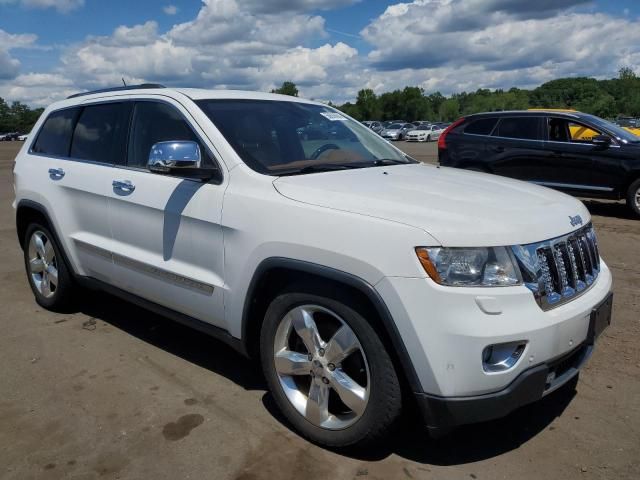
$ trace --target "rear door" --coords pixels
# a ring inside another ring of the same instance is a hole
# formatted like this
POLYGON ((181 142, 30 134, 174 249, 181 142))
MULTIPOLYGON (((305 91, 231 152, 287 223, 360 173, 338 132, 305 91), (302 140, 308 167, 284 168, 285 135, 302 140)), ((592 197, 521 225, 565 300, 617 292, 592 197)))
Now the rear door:
POLYGON ((111 232, 107 221, 108 181, 112 174, 113 164, 124 156, 128 120, 129 104, 121 102, 89 104, 52 113, 45 122, 30 152, 33 157, 34 175, 47 180, 38 183, 44 189, 38 194, 46 206, 56 226, 60 239, 78 274, 110 282, 113 274, 110 252, 111 242, 111 232))
POLYGON ((491 135, 487 138, 486 148, 487 160, 493 173, 504 176, 528 181, 535 180, 539 178, 547 160, 543 139, 543 123, 544 117, 538 116, 506 116, 500 118, 491 135))
POLYGON ((625 149, 612 137, 595 126, 579 120, 554 116, 550 116, 548 120, 548 138, 546 147, 554 168, 549 172, 548 179, 544 184, 570 193, 588 196, 610 196, 621 187, 627 177, 625 149), (593 144, 592 140, 595 135, 608 135, 611 139, 611 144, 607 147, 598 146, 593 144))
POLYGON ((187 140, 199 143, 204 165, 214 163, 212 150, 204 140, 205 136, 183 106, 173 99, 135 101, 132 117, 126 162, 114 170, 110 180, 109 218, 112 228, 114 269, 118 287, 155 303, 221 327, 224 322, 223 295, 223 234, 221 226, 222 203, 225 183, 212 181, 208 183, 173 175, 154 173, 148 170, 147 162, 152 145, 158 142, 187 140))

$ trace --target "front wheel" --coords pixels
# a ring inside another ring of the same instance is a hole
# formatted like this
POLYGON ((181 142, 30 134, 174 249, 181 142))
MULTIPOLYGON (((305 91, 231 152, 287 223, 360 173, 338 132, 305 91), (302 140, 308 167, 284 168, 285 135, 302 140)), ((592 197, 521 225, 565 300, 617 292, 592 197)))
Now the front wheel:
POLYGON ((325 446, 336 447, 370 443, 379 439, 391 428, 401 411, 401 397, 399 381, 391 360, 378 336, 359 310, 347 304, 348 300, 324 289, 298 288, 283 292, 273 300, 267 311, 261 333, 261 358, 265 376, 278 407, 298 432, 312 441, 325 446))
POLYGON ((629 207, 635 214, 635 215, 640 216, 640 178, 634 182, 630 186, 628 191, 626 200, 629 207))

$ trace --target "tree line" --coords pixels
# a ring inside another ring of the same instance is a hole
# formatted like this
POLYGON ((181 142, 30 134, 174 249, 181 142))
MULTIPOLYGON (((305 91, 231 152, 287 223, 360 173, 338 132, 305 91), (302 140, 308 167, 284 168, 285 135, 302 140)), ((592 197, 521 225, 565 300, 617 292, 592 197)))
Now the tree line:
POLYGON ((4 99, 0 97, 0 133, 16 132, 23 133, 29 133, 44 109, 40 108, 32 109, 26 105, 18 101, 13 101, 10 106, 4 99))
MULTIPOLYGON (((355 103, 348 102, 342 105, 332 105, 358 120, 388 120, 401 119, 409 121, 420 120, 452 121, 462 116, 485 111, 518 110, 532 108, 569 108, 607 118, 622 116, 640 117, 640 79, 630 67, 622 67, 617 78, 605 80, 583 77, 555 79, 531 90, 515 88, 504 90, 479 89, 474 92, 465 92, 453 94, 447 97, 438 92, 427 94, 422 88, 408 86, 401 90, 396 90, 377 95, 370 89, 359 90, 355 103)), ((271 91, 296 96, 298 92, 296 85, 291 82, 284 82, 282 87, 271 91)))
POLYGON ((337 107, 357 120, 384 120, 403 119, 408 121, 427 120, 452 121, 462 116, 485 111, 516 110, 532 108, 565 108, 578 110, 605 118, 614 118, 620 116, 640 117, 640 78, 628 67, 620 69, 618 78, 603 80, 585 77, 555 79, 531 90, 512 88, 508 90, 497 90, 479 89, 474 92, 462 92, 446 97, 438 92, 427 94, 420 87, 409 87, 377 95, 370 89, 359 90, 355 103, 348 102, 337 107))

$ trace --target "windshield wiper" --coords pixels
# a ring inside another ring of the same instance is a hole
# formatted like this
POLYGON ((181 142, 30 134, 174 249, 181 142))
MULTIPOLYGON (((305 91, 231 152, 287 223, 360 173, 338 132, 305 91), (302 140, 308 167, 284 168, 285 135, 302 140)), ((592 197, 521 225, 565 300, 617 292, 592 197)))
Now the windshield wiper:
POLYGON ((316 165, 309 165, 305 167, 298 169, 290 171, 286 171, 279 174, 279 176, 283 176, 303 174, 324 172, 344 170, 358 168, 362 167, 358 165, 348 164, 318 164, 316 165))
POLYGON ((377 159, 372 162, 374 166, 386 166, 400 164, 408 164, 415 163, 417 162, 409 157, 407 157, 406 160, 393 159, 387 158, 381 159, 377 159))

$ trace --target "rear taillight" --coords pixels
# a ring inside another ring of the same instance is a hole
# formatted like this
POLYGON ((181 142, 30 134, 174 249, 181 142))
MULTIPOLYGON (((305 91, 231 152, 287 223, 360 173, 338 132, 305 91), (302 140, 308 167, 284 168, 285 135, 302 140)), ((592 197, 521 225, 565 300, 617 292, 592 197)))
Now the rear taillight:
POLYGON ((463 117, 454 122, 442 132, 438 140, 438 148, 441 149, 445 149, 447 148, 446 141, 446 137, 451 130, 461 124, 466 119, 463 117))

